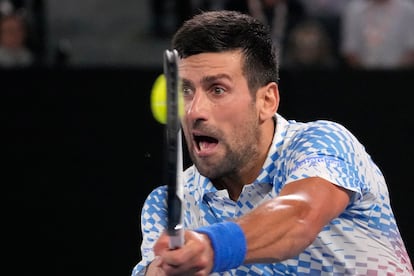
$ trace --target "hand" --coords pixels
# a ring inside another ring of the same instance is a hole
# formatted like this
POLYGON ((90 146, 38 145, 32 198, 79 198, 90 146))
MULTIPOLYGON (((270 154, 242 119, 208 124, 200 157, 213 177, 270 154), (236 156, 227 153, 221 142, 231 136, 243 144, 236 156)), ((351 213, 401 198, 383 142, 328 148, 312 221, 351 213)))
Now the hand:
POLYGON ((169 238, 166 233, 162 234, 154 246, 154 253, 156 257, 149 267, 146 275, 153 276, 178 275, 187 275, 200 276, 209 275, 213 266, 214 254, 209 238, 205 235, 192 231, 185 231, 185 243, 183 247, 173 250, 169 249, 169 238))

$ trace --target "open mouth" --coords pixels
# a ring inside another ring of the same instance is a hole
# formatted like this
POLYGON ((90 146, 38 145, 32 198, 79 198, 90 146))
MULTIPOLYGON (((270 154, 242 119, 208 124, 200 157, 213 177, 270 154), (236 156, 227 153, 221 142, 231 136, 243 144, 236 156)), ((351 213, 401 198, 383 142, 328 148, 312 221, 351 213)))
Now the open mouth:
POLYGON ((194 135, 193 138, 195 142, 196 147, 199 152, 202 152, 210 150, 218 144, 218 140, 214 138, 209 136, 199 135, 194 135))

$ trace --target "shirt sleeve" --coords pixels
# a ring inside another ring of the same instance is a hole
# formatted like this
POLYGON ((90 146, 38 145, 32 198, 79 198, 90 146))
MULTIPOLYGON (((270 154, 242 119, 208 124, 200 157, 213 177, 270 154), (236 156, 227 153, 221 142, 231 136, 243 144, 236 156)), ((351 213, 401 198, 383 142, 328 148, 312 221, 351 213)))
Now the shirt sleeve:
POLYGON ((299 131, 295 139, 291 144, 287 163, 288 169, 288 175, 286 183, 309 177, 320 177, 326 179, 332 183, 357 193, 361 196, 370 189, 370 182, 365 180, 374 179, 367 174, 378 174, 378 177, 382 177, 382 173, 378 170, 363 146, 350 132, 341 125, 333 122, 323 121, 316 121, 305 128, 299 131))
POLYGON ((141 253, 141 261, 133 268, 132 276, 145 275, 146 267, 151 263, 154 258, 153 248, 154 244, 166 227, 167 223, 167 205, 166 201, 167 195, 167 186, 160 186, 155 189, 149 194, 144 203, 141 213, 141 230, 142 234, 141 253))

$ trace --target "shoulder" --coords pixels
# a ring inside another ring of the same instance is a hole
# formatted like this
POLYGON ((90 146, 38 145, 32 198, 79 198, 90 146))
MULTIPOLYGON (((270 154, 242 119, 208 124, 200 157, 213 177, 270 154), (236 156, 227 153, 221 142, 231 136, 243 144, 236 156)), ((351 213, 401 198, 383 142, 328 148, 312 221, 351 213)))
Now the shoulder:
POLYGON ((363 147, 354 135, 345 127, 341 124, 337 122, 325 120, 318 120, 309 122, 301 123, 294 122, 289 124, 285 137, 286 141, 284 142, 285 148, 293 152, 329 152, 344 153, 357 148, 363 149, 363 147))
POLYGON ((311 139, 320 138, 326 138, 326 135, 331 136, 341 136, 349 138, 353 138, 352 134, 345 126, 338 122, 326 120, 315 120, 317 121, 301 122, 291 121, 287 129, 290 134, 298 138, 306 137, 311 139))
POLYGON ((291 120, 287 120, 278 114, 275 136, 273 141, 275 148, 279 148, 279 150, 298 150, 301 148, 309 148, 313 147, 318 148, 325 148, 333 145, 340 144, 351 146, 353 144, 359 144, 359 143, 355 136, 341 123, 331 120, 321 119, 312 121, 302 122, 291 120))
POLYGON ((145 204, 157 204, 161 203, 166 199, 167 195, 167 188, 164 184, 163 186, 159 186, 152 190, 145 200, 145 204))

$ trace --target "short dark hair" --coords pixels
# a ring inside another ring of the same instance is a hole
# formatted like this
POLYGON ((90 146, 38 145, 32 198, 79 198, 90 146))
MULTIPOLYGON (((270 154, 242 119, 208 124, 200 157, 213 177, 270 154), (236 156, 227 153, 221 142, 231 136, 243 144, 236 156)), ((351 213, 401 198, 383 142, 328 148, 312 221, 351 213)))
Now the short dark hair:
POLYGON ((249 15, 237 11, 221 10, 216 11, 211 11, 201 12, 185 22, 182 25, 175 34, 172 40, 172 47, 177 50, 181 58, 185 58, 194 55, 202 53, 215 53, 241 49, 244 58, 242 70, 247 79, 250 91, 255 91, 260 87, 272 82, 279 82, 278 62, 276 56, 276 50, 271 38, 269 26, 265 25, 258 20, 249 15))

